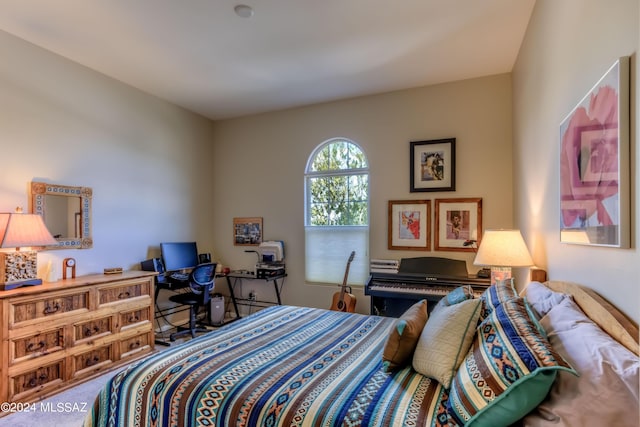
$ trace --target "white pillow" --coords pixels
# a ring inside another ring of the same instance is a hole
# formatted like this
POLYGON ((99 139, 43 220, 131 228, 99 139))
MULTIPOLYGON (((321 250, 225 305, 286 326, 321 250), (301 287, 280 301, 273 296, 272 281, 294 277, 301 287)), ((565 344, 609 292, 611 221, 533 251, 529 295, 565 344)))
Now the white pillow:
POLYGON ((481 299, 470 299, 448 306, 444 305, 432 312, 421 334, 414 352, 412 365, 415 370, 424 375, 435 379, 444 387, 449 389, 452 378, 468 352, 474 338, 477 324, 480 313, 481 299))
POLYGON ((524 290, 524 296, 537 317, 538 321, 549 312, 552 308, 563 300, 563 299, 569 295, 553 291, 541 283, 536 281, 533 281, 528 284, 524 290))
POLYGON ((640 359, 608 335, 586 316, 570 297, 566 297, 558 305, 554 306, 540 322, 547 332, 549 342, 574 368, 579 374, 579 378, 567 372, 560 371, 548 396, 538 407, 523 419, 523 426, 531 427, 556 426, 576 427, 589 426, 640 426, 639 388, 640 359))

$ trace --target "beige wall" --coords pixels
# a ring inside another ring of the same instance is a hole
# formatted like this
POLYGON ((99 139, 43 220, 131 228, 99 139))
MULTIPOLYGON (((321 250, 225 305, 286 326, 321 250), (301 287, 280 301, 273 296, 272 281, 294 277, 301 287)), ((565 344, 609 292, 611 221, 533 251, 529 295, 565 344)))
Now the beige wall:
MULTIPOLYGON (((91 186, 94 190, 94 249, 78 251, 47 251, 38 255, 42 263, 52 259, 57 266, 68 255, 78 259, 78 274, 98 272, 107 267, 137 268, 138 261, 158 254, 157 244, 164 240, 197 239, 202 251, 212 251, 217 259, 236 268, 251 268, 255 257, 232 245, 232 218, 238 216, 263 216, 266 238, 286 241, 289 276, 283 290, 285 302, 326 307, 335 288, 303 285, 303 171, 310 152, 324 140, 337 136, 352 138, 366 150, 371 166, 371 257, 392 258, 426 255, 448 256, 465 259, 471 272, 473 254, 387 251, 387 200, 396 199, 482 197, 484 228, 521 227, 537 264, 548 269, 552 278, 576 281, 593 287, 638 321, 639 273, 637 192, 639 187, 637 138, 637 48, 640 41, 638 1, 618 0, 615 9, 602 0, 538 0, 514 73, 336 102, 214 123, 0 32, 0 146, 4 152, 0 178, 0 211, 11 211, 18 205, 28 207, 28 182, 37 179, 61 184, 91 186), (616 57, 632 54, 632 250, 561 245, 558 241, 558 124, 616 57), (409 141, 457 137, 457 192, 409 193, 409 141)), ((359 311, 367 310, 367 300, 358 292, 359 311)), ((272 290, 251 283, 241 291, 254 287, 262 293, 272 290)), ((521 283, 526 280, 526 269, 517 271, 521 283)))
POLYGON ((637 321, 640 319, 640 253, 638 249, 640 212, 637 208, 639 184, 640 180, 637 167, 640 153, 637 148, 638 134, 637 84, 638 78, 637 53, 639 42, 639 9, 637 0, 619 0, 612 2, 597 0, 537 0, 535 7, 513 74, 514 118, 514 178, 516 191, 514 197, 516 222, 522 229, 536 263, 547 269, 551 279, 575 281, 595 289, 637 321), (621 249, 560 244, 559 236, 559 124, 619 56, 631 56, 631 200, 631 231, 632 249, 621 249))
MULTIPOLYGON (((370 256, 374 258, 394 258, 422 256, 443 256, 467 260, 469 271, 476 271, 472 253, 408 251, 387 251, 387 201, 391 200, 478 197, 483 199, 483 221, 485 228, 512 227, 511 142, 511 78, 507 74, 459 82, 359 98, 232 120, 215 122, 215 151, 214 192, 217 202, 214 208, 214 235, 216 250, 222 261, 236 268, 250 268, 255 262, 255 255, 244 253, 245 247, 233 247, 231 228, 233 217, 259 216, 264 218, 265 239, 285 240, 288 276, 283 293, 286 303, 328 308, 335 287, 309 285, 304 283, 304 171, 308 157, 317 145, 332 137, 345 137, 354 140, 366 151, 370 164, 371 215, 370 256), (409 141, 434 139, 456 137, 457 179, 455 192, 413 193, 409 192, 409 141)), ((355 290, 358 301, 358 311, 368 312, 368 301, 359 290, 355 290)), ((272 289, 249 283, 244 285, 246 294, 253 289, 272 293, 272 289)))
POLYGON ((93 187, 94 248, 86 250, 45 251, 39 254, 40 265, 52 260, 60 278, 62 258, 76 257, 78 275, 104 271, 105 267, 137 268, 140 261, 159 252, 158 243, 164 240, 196 239, 203 250, 212 250, 211 216, 213 197, 211 185, 212 152, 211 147, 213 125, 210 121, 66 60, 0 31, 0 117, 0 146, 3 152, 0 173, 0 212, 13 211, 16 206, 28 207, 29 182, 35 180, 67 185, 93 187))

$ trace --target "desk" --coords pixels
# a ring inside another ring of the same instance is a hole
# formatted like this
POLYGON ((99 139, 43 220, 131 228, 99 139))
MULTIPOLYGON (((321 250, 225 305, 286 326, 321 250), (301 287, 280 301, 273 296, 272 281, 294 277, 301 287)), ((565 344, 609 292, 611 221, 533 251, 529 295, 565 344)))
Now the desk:
POLYGON ((155 305, 154 320, 158 328, 160 329, 159 336, 156 336, 155 343, 160 345, 169 346, 170 344, 165 338, 166 330, 162 330, 161 319, 165 325, 170 325, 169 334, 173 328, 177 330, 178 327, 167 320, 166 315, 190 310, 188 306, 172 306, 161 310, 158 304, 158 297, 161 289, 167 290, 175 293, 189 290, 189 281, 177 281, 172 279, 167 275, 158 275, 155 279, 155 305))
POLYGON ((238 305, 251 305, 260 307, 264 307, 272 305, 282 305, 280 292, 287 274, 283 274, 267 278, 256 278, 254 274, 241 273, 233 271, 225 275, 231 299, 237 319, 241 317, 238 309, 238 305), (236 298, 234 290, 236 284, 243 280, 252 280, 268 282, 273 282, 274 289, 276 294, 277 302, 270 301, 252 300, 245 298, 236 298), (280 279, 280 285, 278 282, 280 279))

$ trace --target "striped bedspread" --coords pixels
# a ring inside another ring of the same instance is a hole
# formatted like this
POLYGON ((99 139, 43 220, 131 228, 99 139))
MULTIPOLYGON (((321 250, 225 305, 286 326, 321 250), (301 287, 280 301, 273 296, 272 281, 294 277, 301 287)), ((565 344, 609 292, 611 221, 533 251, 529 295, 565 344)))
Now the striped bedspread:
POLYGON ((381 353, 388 333, 395 319, 289 306, 278 306, 266 309, 185 343, 155 354, 115 375, 100 393, 85 421, 85 426, 412 426, 439 426, 438 415, 446 419, 441 401, 446 401, 446 393, 437 382, 418 374, 409 368, 390 374, 382 370, 381 353))

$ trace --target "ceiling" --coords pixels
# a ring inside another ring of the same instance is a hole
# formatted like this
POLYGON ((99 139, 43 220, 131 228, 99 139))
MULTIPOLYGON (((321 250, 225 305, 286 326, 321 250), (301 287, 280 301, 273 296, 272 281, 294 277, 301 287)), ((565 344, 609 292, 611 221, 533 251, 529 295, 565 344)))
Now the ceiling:
POLYGON ((508 72, 512 70, 535 0, 153 0, 0 0, 0 29, 113 78, 212 119, 223 119, 353 97, 508 72), (247 19, 236 15, 233 8, 240 3, 252 6, 254 14, 247 19))

